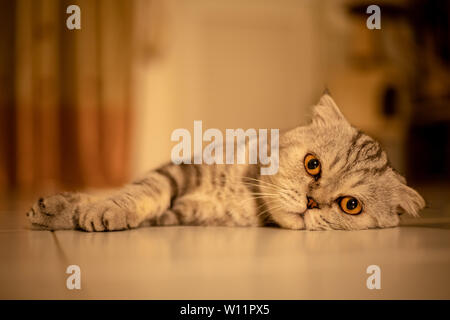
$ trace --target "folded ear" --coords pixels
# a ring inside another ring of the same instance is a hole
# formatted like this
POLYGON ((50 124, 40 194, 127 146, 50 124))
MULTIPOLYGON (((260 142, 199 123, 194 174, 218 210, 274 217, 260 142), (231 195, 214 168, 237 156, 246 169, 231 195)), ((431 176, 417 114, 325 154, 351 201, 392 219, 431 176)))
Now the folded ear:
POLYGON ((330 95, 327 90, 322 96, 319 101, 317 105, 313 109, 313 114, 312 121, 313 125, 321 126, 325 126, 334 125, 338 123, 342 123, 349 124, 339 109, 337 105, 330 95))
POLYGON ((415 190, 405 184, 400 183, 397 189, 397 202, 398 200, 397 209, 397 213, 400 215, 404 213, 408 214, 415 217, 419 217, 419 211, 425 207, 425 201, 421 195, 415 190))

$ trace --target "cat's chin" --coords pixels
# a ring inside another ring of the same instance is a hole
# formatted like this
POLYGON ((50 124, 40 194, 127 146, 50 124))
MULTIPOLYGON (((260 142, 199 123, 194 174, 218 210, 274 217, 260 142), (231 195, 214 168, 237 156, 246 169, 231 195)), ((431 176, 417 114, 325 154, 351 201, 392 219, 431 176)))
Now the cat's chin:
POLYGON ((290 229, 297 230, 301 230, 306 228, 304 218, 304 214, 306 211, 302 213, 287 211, 278 209, 270 212, 272 218, 280 227, 290 229))
POLYGON ((302 211, 304 212, 290 211, 289 210, 285 212, 288 214, 291 214, 300 216, 300 217, 304 218, 304 214, 308 211, 306 210, 302 211))

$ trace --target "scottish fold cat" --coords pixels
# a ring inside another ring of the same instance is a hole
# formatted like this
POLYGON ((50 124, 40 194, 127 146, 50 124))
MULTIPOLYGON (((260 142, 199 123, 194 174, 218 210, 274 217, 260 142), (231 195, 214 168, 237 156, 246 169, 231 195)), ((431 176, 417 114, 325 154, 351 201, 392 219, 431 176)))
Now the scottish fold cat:
POLYGON ((279 171, 273 175, 260 175, 259 165, 224 165, 168 164, 150 172, 143 177, 104 198, 82 193, 62 193, 39 199, 27 214, 33 227, 52 230, 67 229, 79 229, 87 231, 107 231, 131 229, 144 225, 264 226, 273 225, 289 229, 324 230, 354 230, 391 227, 399 225, 399 214, 405 213, 416 217, 425 204, 424 200, 417 192, 407 185, 405 179, 392 168, 385 152, 375 140, 349 124, 329 94, 325 93, 313 110, 312 121, 307 125, 297 127, 280 135, 279 146, 279 171))

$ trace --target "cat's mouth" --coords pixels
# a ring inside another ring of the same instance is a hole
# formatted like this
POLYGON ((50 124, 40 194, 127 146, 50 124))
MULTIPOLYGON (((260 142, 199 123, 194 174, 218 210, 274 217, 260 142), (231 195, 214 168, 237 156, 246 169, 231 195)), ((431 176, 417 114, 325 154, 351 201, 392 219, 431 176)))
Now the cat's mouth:
POLYGON ((313 198, 309 197, 307 197, 308 202, 307 204, 307 208, 303 211, 302 212, 298 211, 287 211, 288 213, 300 216, 301 216, 303 219, 306 212, 311 209, 318 209, 320 208, 318 204, 313 198))

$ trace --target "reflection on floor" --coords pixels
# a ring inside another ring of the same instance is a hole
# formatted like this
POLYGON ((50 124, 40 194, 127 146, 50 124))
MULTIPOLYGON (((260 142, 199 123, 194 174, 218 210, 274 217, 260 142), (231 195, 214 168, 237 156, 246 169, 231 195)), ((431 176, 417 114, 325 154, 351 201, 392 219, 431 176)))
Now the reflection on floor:
POLYGON ((0 212, 0 299, 201 299, 391 299, 450 299, 450 219, 447 215, 424 214, 427 218, 414 220, 405 219, 401 228, 350 232, 336 231, 310 232, 270 228, 172 227, 143 228, 130 231, 106 233, 89 233, 77 231, 28 231, 24 212, 8 209, 0 212), (66 286, 66 267, 77 264, 81 269, 81 290, 68 290, 66 286), (381 290, 369 290, 365 284, 370 275, 365 272, 369 265, 378 265, 381 269, 381 290))

